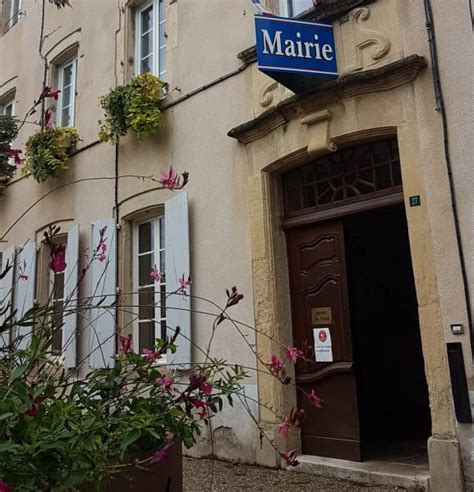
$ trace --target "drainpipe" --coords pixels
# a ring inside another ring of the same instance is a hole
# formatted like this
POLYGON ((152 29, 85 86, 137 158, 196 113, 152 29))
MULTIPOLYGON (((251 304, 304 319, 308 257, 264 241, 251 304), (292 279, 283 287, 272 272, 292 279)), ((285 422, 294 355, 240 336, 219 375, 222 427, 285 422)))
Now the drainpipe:
POLYGON ((474 333, 473 328, 471 303, 469 287, 466 270, 465 260, 458 215, 458 209, 452 171, 452 165, 449 148, 449 139, 448 124, 441 83, 434 22, 431 0, 424 0, 424 6, 427 32, 430 51, 431 64, 435 95, 436 105, 436 110, 441 114, 443 133, 444 149, 450 192, 451 205, 454 221, 456 238, 459 254, 461 269, 464 292, 467 310, 471 349, 474 355, 474 333))

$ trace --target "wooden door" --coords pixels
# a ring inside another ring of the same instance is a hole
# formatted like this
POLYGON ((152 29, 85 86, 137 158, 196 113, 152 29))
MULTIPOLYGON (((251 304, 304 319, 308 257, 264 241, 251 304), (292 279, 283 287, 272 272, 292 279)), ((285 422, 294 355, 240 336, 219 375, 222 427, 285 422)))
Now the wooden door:
POLYGON ((298 405, 305 410, 305 418, 302 425, 302 451, 306 454, 361 461, 360 437, 355 373, 353 363, 344 246, 343 224, 341 220, 328 222, 295 228, 287 232, 294 343, 299 347, 307 343, 314 348, 314 328, 328 328, 332 342, 333 362, 316 362, 313 354, 313 362, 299 361, 296 367, 296 381, 299 388, 306 392, 313 390, 324 400, 324 406, 320 409, 311 405, 301 391, 298 391, 298 405))

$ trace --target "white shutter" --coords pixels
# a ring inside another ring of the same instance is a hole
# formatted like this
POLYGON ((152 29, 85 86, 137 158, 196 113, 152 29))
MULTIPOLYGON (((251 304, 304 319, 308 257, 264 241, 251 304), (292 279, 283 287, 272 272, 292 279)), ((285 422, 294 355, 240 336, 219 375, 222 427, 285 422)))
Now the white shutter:
MULTIPOLYGON (((15 270, 14 266, 15 258, 15 247, 10 247, 2 253, 2 266, 1 271, 4 272, 8 265, 12 267, 4 277, 0 281, 0 309, 2 312, 6 309, 5 313, 0 315, 0 327, 2 326, 6 319, 11 313, 12 309, 14 277, 15 270)), ((0 347, 3 347, 9 344, 10 340, 10 333, 0 333, 0 347)))
POLYGON ((98 306, 90 308, 89 343, 89 364, 91 368, 113 367, 114 363, 113 357, 116 351, 115 322, 116 276, 116 223, 114 219, 105 219, 92 223, 90 254, 96 256, 91 263, 90 272, 90 300, 91 306, 98 306), (100 253, 95 251, 100 241, 100 230, 106 227, 104 238, 106 246, 105 258, 102 262, 98 257, 100 253))
MULTIPOLYGON (((33 242, 28 242, 22 247, 18 249, 16 260, 16 271, 14 279, 15 286, 14 301, 14 307, 16 311, 16 319, 18 320, 22 318, 28 310, 34 306, 35 295, 36 265, 36 244, 33 242)), ((18 326, 15 335, 21 337, 20 342, 17 347, 21 349, 26 349, 30 344, 33 326, 18 326)))
POLYGON ((77 336, 77 322, 78 314, 77 309, 79 261, 79 225, 75 225, 70 228, 67 237, 65 256, 66 266, 64 277, 64 317, 62 346, 64 359, 64 366, 67 368, 73 368, 76 364, 77 336))
MULTIPOLYGON (((166 279, 166 289, 168 293, 176 291, 180 287, 179 280, 184 274, 186 280, 190 274, 190 254, 188 208, 188 197, 186 191, 168 200, 165 204, 165 251, 166 263, 165 267, 166 279)), ((174 333, 175 328, 179 326, 181 330, 176 342, 178 348, 175 354, 167 353, 167 360, 171 367, 185 368, 190 366, 191 362, 191 300, 189 295, 175 294, 167 296, 167 324, 170 334, 174 333)), ((190 287, 186 290, 190 295, 190 287)))

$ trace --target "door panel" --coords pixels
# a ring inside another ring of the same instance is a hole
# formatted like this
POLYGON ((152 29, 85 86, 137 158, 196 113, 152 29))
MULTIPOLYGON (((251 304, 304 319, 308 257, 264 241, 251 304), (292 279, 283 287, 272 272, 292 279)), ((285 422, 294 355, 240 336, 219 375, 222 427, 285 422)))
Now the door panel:
POLYGON ((322 397, 325 402, 322 410, 311 406, 305 396, 298 392, 298 406, 306 411, 302 427, 302 441, 303 453, 361 461, 356 381, 353 365, 344 247, 344 241, 342 220, 311 225, 287 231, 287 240, 288 244, 294 344, 300 348, 306 343, 314 347, 313 328, 329 328, 332 342, 333 362, 314 362, 298 361, 296 368, 296 384, 305 392, 313 390, 322 397), (322 318, 319 314, 321 309, 324 314, 322 318))

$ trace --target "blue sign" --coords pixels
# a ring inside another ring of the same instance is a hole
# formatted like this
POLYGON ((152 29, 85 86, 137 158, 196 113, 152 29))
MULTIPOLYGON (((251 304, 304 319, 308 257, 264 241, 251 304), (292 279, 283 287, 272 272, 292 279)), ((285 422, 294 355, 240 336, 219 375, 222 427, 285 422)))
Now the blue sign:
MULTIPOLYGON (((258 15, 255 17, 256 31, 258 68, 264 72, 282 73, 300 75, 306 80, 308 75, 313 77, 313 84, 315 78, 337 78, 337 68, 335 44, 332 24, 314 22, 303 20, 265 15, 258 15)), ((298 85, 297 79, 285 77, 289 84, 283 84, 291 87, 291 81, 296 81, 294 85, 298 85)), ((272 74, 271 76, 278 80, 278 76, 272 74)))

